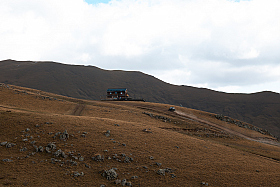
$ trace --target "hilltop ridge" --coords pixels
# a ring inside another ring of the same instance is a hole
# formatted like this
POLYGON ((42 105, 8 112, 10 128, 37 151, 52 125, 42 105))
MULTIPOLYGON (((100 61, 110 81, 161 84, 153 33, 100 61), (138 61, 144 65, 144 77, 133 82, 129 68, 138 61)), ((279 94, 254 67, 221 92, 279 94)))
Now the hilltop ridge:
POLYGON ((159 103, 171 104, 225 115, 253 124, 261 128, 266 129, 278 137, 280 136, 280 94, 266 91, 264 92, 249 94, 232 94, 224 93, 202 88, 198 88, 187 86, 177 86, 166 83, 152 76, 139 72, 111 71, 102 69, 92 66, 84 66, 68 65, 52 62, 35 62, 29 61, 23 62, 10 60, 0 61, 0 82, 22 86, 41 90, 67 96, 83 99, 87 99, 100 100, 100 98, 105 96, 107 88, 118 87, 124 87, 128 89, 130 96, 137 98, 143 98, 147 101, 159 103))

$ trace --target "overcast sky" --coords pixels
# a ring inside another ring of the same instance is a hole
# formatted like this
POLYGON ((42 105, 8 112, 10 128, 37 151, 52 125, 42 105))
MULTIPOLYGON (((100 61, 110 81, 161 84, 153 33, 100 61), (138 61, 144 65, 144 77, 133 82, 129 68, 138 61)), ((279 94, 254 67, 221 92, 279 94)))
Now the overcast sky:
POLYGON ((166 82, 179 85, 186 85, 233 93, 249 93, 268 90, 280 93, 280 0, 252 0, 248 1, 220 0, 102 0, 84 0, 0 0, 0 60, 10 59, 19 60, 46 61, 54 61, 68 64, 91 65, 110 70, 137 70, 154 76, 166 82))

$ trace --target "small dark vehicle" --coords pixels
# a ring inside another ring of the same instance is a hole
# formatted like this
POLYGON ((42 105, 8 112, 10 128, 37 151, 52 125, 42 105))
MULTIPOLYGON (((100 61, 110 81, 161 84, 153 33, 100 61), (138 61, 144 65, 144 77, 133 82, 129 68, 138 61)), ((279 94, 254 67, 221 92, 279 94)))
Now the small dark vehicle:
POLYGON ((175 111, 175 108, 173 107, 171 107, 167 110, 170 111, 175 111))

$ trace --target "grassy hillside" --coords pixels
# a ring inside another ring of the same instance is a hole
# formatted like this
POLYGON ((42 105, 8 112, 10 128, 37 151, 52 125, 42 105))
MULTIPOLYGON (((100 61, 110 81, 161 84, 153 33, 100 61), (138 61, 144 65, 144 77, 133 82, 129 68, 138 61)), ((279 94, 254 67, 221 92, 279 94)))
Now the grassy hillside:
POLYGON ((25 186, 116 186, 118 182, 126 180, 125 184, 135 186, 206 186, 206 184, 210 186, 279 186, 280 168, 280 150, 279 143, 271 136, 247 129, 216 119, 215 114, 181 107, 177 107, 175 113, 167 110, 171 105, 145 102, 108 102, 81 100, 16 86, 1 84, 0 89, 0 181, 0 185, 25 186))
POLYGON ((0 61, 0 82, 12 84, 37 89, 75 98, 99 100, 105 96, 107 88, 127 88, 130 95, 135 98, 143 98, 147 101, 161 103, 171 104, 221 114, 242 120, 268 130, 275 135, 280 137, 280 94, 271 92, 263 92, 251 94, 230 94, 204 89, 185 86, 179 86, 168 84, 154 77, 138 72, 114 71, 107 71, 91 66, 81 66, 67 65, 51 62, 21 62, 9 60, 0 61))

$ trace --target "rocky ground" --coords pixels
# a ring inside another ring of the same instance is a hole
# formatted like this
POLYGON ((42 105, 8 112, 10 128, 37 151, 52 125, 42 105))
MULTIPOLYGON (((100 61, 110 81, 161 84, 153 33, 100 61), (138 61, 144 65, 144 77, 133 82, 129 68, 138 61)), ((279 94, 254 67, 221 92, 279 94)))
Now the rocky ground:
POLYGON ((222 119, 214 114, 183 108, 175 108, 183 113, 194 117, 190 118, 168 111, 169 105, 150 103, 126 102, 106 102, 79 100, 16 86, 0 84, 0 184, 4 186, 157 186, 279 186, 280 170, 280 147, 249 140, 208 124, 212 123, 227 128, 251 138, 265 138, 276 142, 276 138, 264 130, 236 120, 223 117, 222 119), (202 123, 202 119, 210 123, 202 123))

